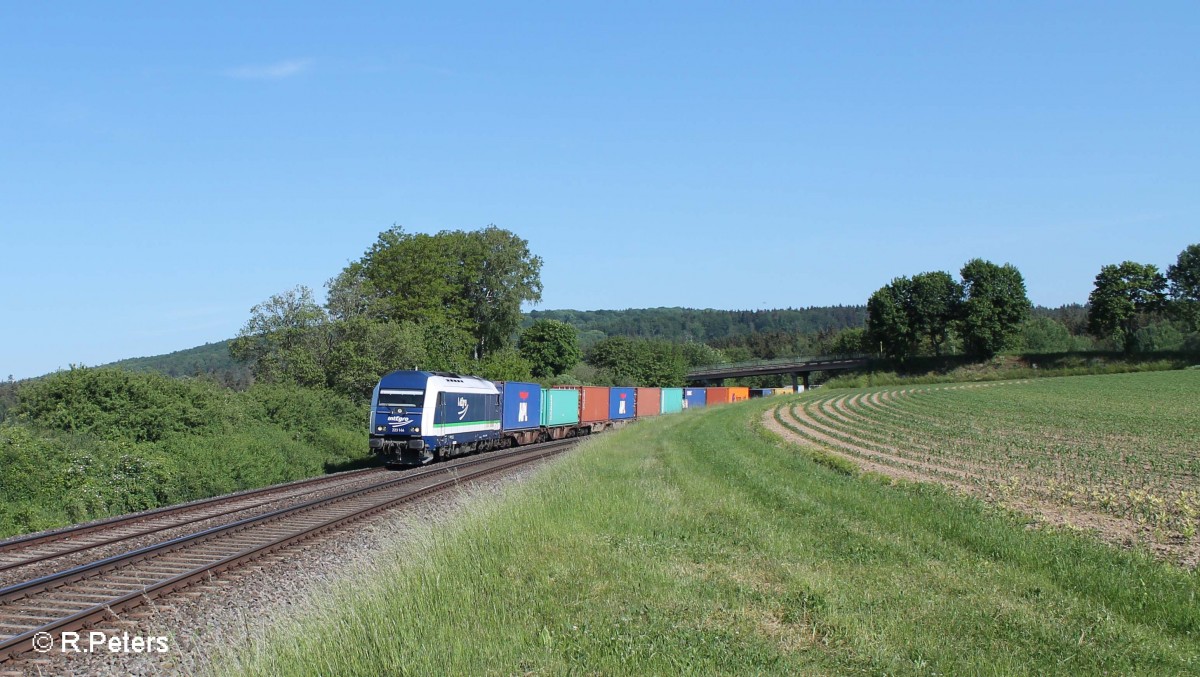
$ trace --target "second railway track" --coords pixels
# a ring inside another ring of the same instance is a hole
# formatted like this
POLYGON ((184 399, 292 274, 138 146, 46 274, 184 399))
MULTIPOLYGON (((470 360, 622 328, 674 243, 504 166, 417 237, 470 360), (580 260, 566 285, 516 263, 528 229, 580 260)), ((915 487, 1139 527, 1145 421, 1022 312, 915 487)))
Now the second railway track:
POLYGON ((267 554, 405 502, 409 502, 471 480, 556 455, 573 445, 574 440, 564 440, 485 458, 475 458, 450 466, 436 467, 269 512, 64 571, 0 589, 0 661, 30 652, 38 635, 55 636, 110 619, 149 600, 176 591, 267 554))
POLYGON ((294 500, 320 492, 372 481, 385 471, 373 468, 319 477, 132 514, 101 520, 86 524, 0 541, 0 572, 46 563, 56 559, 146 536, 252 510, 283 501, 294 500))

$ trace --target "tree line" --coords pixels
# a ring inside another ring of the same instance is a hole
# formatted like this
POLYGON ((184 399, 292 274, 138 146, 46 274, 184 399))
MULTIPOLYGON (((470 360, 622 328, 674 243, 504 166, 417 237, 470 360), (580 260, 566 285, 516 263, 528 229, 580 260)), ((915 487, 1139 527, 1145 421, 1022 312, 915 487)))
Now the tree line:
POLYGON ((943 271, 922 273, 911 277, 900 277, 875 292, 868 301, 868 318, 866 339, 872 347, 877 343, 882 354, 901 359, 920 354, 941 355, 953 346, 970 355, 989 357, 1006 348, 1029 315, 1031 307, 1022 275, 1012 264, 999 265, 980 259, 973 259, 962 267, 959 281, 943 271))
POLYGON ((1200 244, 1193 244, 1181 251, 1175 263, 1169 266, 1165 275, 1154 265, 1128 261, 1103 267, 1095 279, 1094 288, 1089 297, 1088 328, 1095 336, 1108 338, 1128 352, 1132 352, 1157 339, 1161 342, 1163 332, 1200 332, 1200 244))
POLYGON ((585 348, 602 339, 611 336, 659 339, 680 343, 693 342, 713 344, 737 345, 739 341, 754 335, 803 336, 833 333, 847 328, 863 326, 867 309, 862 305, 755 310, 727 310, 669 307, 615 310, 531 310, 525 321, 526 326, 541 319, 553 319, 575 326, 580 330, 582 344, 585 348))
POLYGON ((1163 275, 1156 266, 1128 261, 1100 268, 1086 306, 1076 304, 1056 309, 1033 309, 1027 296, 1023 276, 1015 266, 974 259, 963 266, 957 279, 943 271, 926 272, 910 277, 898 277, 872 294, 867 305, 867 321, 865 331, 848 330, 842 334, 840 348, 854 348, 855 339, 861 339, 858 350, 901 360, 922 355, 962 354, 982 359, 1010 350, 1057 352, 1085 349, 1104 348, 1133 352, 1163 350, 1199 350, 1200 342, 1200 245, 1189 245, 1163 275))

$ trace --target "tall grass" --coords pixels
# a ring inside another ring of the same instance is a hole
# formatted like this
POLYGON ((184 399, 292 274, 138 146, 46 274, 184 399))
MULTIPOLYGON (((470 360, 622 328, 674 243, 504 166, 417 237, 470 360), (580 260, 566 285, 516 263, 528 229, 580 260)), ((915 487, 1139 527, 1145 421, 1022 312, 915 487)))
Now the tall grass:
POLYGON ((1021 519, 929 486, 896 485, 831 470, 758 428, 761 413, 774 403, 765 400, 663 418, 591 442, 500 499, 477 500, 455 525, 396 548, 371 578, 335 592, 314 610, 219 663, 213 670, 257 675, 500 674, 1009 674, 1183 672, 1200 670, 1200 615, 1195 600, 1200 578, 1135 552, 1119 552, 1078 534, 1026 531, 1021 519))

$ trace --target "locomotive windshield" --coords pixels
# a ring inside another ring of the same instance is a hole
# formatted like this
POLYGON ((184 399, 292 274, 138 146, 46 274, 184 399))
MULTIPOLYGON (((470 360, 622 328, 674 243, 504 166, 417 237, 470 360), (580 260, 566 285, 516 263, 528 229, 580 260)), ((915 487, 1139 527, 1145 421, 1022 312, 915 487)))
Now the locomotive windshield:
POLYGON ((378 403, 381 406, 418 408, 423 406, 424 400, 424 391, 420 390, 381 390, 379 394, 378 403))

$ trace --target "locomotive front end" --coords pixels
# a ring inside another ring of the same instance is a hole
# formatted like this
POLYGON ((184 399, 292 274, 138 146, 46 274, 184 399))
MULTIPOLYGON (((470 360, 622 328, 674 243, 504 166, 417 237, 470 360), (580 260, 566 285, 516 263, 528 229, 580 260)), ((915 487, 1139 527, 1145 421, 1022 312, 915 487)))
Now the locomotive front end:
POLYGON ((411 383, 391 384, 380 382, 372 400, 371 415, 370 448, 383 458, 385 465, 422 465, 433 460, 433 452, 424 439, 423 431, 427 429, 426 420, 426 390, 423 383, 411 383))

